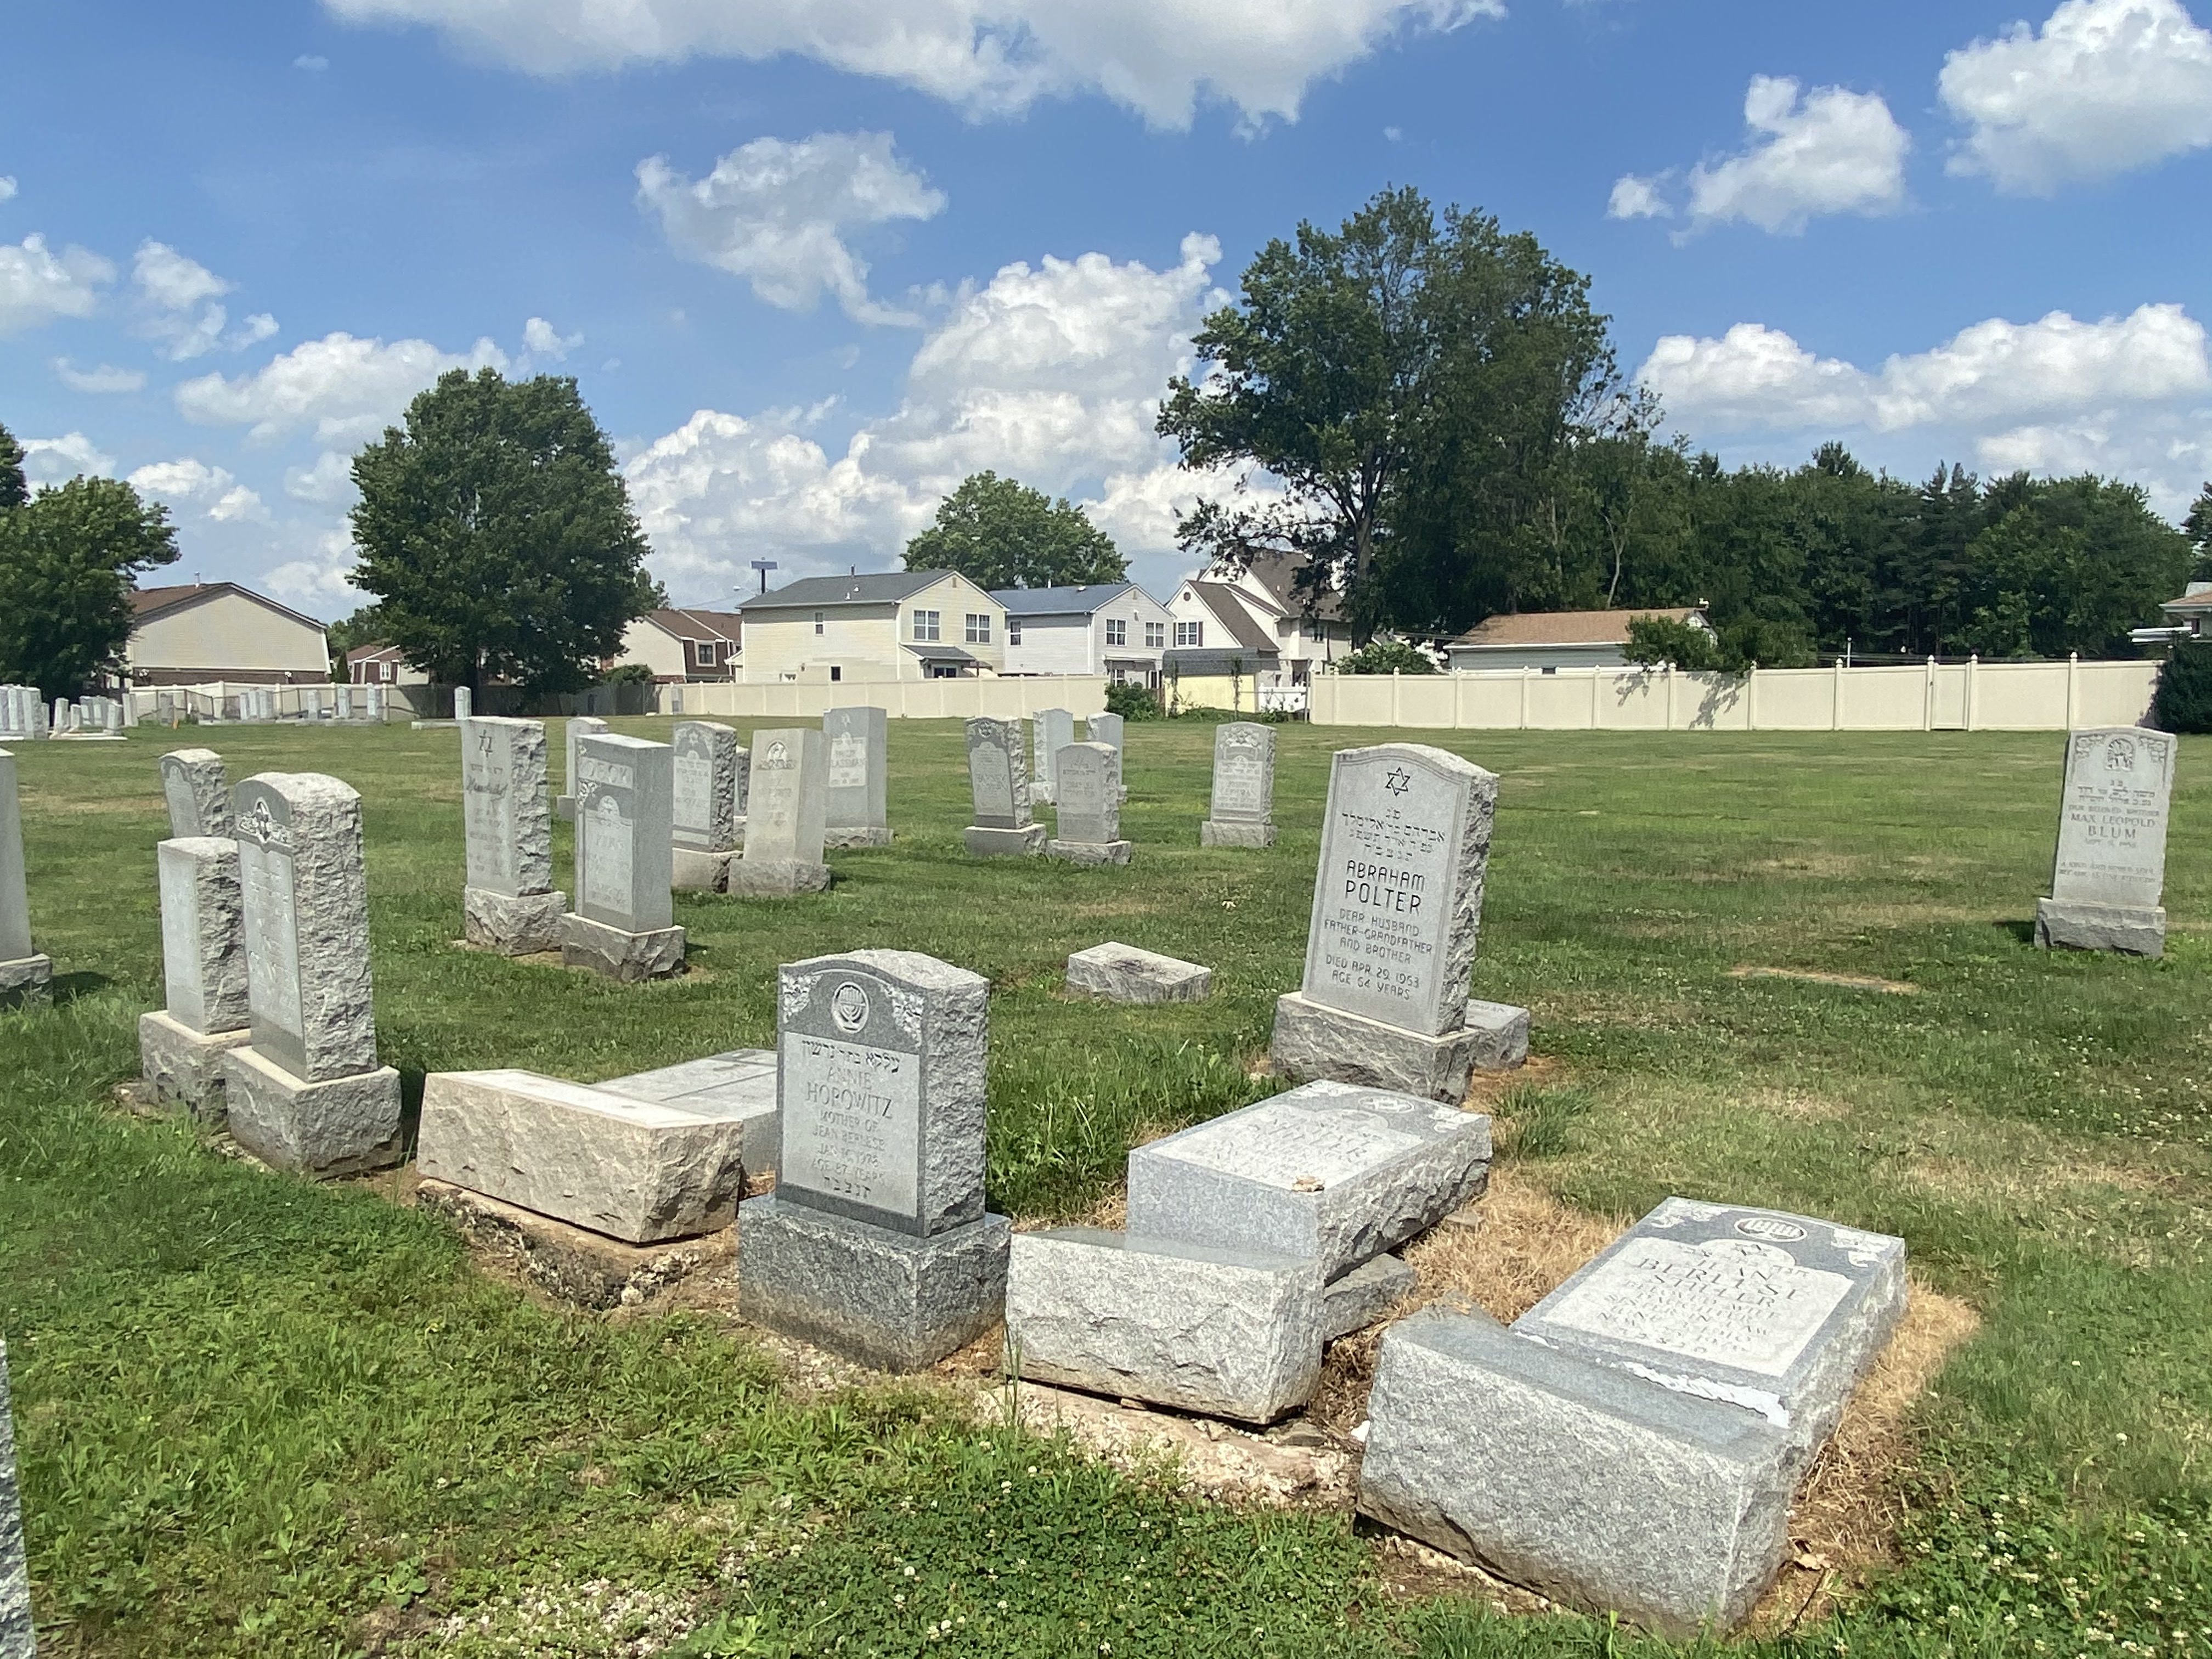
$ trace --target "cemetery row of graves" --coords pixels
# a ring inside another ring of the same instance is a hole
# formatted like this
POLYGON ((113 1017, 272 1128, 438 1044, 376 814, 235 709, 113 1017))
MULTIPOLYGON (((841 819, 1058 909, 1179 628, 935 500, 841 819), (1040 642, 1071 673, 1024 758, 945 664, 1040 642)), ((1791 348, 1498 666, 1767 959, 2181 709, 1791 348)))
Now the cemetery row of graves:
MULTIPOLYGON (((0 969, 26 1065, 9 1148, 40 1191, 70 1187, 36 1120, 47 1067, 96 1144, 431 1252, 524 1376, 551 1332, 670 1374, 737 1367, 660 1429, 561 1420, 585 1357, 513 1421, 370 1458, 563 1484, 548 1516, 611 1485, 655 1549, 559 1521, 556 1592, 483 1493, 481 1515, 372 1526, 368 1582, 288 1618, 232 1525, 194 1557, 226 1589, 173 1623, 45 1540, 39 1470, 84 1469, 96 1435, 27 1419, 30 1562, 41 1624, 70 1650, 322 1650, 619 1652, 1179 1651, 1240 1630, 1250 1651, 1539 1650, 1590 1615, 1670 1638, 1932 1653, 2102 1641, 2196 1650, 2198 1381, 2172 1381, 2198 1336, 2110 1294, 2071 1309, 2083 1341, 2048 1331, 2051 1240, 1996 1177, 2022 1163, 2124 1171, 2120 1253, 2057 1233, 2100 1269, 2202 1295, 2197 1081, 2112 1109, 2099 1064, 2197 1063, 2196 939, 2163 908, 2178 740, 2133 726, 1921 757, 1870 741, 1858 763, 1784 745, 1656 769, 1624 745, 1572 763, 1529 744, 1494 769, 1444 749, 1238 722, 1153 732, 1060 712, 894 737, 878 708, 832 709, 818 728, 569 720, 558 777, 544 724, 471 715, 403 734, 212 727, 174 748, 87 721, 93 745, 40 744, 32 789, 0 759, 0 969), (93 823, 145 787, 155 777, 167 827, 153 848, 161 988, 115 1101, 85 1099, 131 993, 74 982, 24 858, 42 809, 93 823), (1978 796, 2040 854, 2049 892, 1984 890, 1997 859, 1905 783, 1978 796), (1852 1177, 1886 1137, 1957 1123, 1954 1183, 1852 1177), (1013 1458, 1062 1517, 991 1525, 1012 1475, 940 1526, 919 1516, 1013 1458), (2069 1061, 2015 1102, 2004 1042, 2062 1006, 2069 1061), (1209 1497, 1143 1444, 1199 1446, 1291 1502, 1271 1514, 1232 1479, 1209 1497), (1149 1571, 989 1595, 1056 1554, 1081 1578, 1157 1527, 1149 1571), (380 812, 446 825, 404 853, 404 922, 380 889, 380 812), (1869 841, 1870 853, 1746 859, 1812 829, 1869 841), (2118 1365, 2164 1379, 2126 1413, 2094 1403, 2118 1365), (1838 830, 1790 815, 1824 789, 1838 830), (2100 1425, 2125 1419, 2142 1443, 2112 1455, 2100 1425), (72 793, 80 757, 108 795, 72 793)), ((0 1651, 30 1650, 21 1519, 1 1513, 0 1651)), ((0 1302, 14 1338, 61 1283, 27 1267, 0 1302)), ((72 1229, 32 1206, 9 1239, 58 1264, 72 1229)), ((91 1480, 52 1493, 77 1537, 99 1507, 91 1480)), ((52 1414, 91 1409, 58 1379, 28 1370, 52 1414)))

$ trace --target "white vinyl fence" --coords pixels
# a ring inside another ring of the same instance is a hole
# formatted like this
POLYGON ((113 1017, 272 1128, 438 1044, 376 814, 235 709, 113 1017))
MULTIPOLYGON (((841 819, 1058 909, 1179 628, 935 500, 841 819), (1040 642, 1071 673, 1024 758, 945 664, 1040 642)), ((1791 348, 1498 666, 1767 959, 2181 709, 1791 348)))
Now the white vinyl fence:
POLYGON ((2160 665, 2154 661, 2081 661, 2006 662, 1753 670, 1741 676, 1679 672, 1668 667, 1484 671, 1437 676, 1316 676, 1312 682, 1309 718, 1316 725, 1488 729, 1721 731, 2066 730, 2075 726, 2134 724, 2147 715, 2160 665))
POLYGON ((817 720, 830 708, 883 707, 890 718, 1023 718, 1042 708, 1064 708, 1081 718, 1104 711, 1107 681, 1103 676, 1043 676, 890 681, 857 681, 756 684, 709 682, 659 685, 657 711, 662 714, 817 720))

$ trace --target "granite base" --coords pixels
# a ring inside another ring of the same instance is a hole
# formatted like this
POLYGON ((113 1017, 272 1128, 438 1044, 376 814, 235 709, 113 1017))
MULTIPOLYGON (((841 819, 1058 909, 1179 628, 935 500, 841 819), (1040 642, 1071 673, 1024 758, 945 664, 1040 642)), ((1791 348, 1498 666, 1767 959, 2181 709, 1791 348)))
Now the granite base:
POLYGON ((588 968, 622 982, 634 982, 679 973, 684 966, 685 932, 680 926, 633 933, 571 913, 562 920, 561 948, 565 966, 588 968))
POLYGON ((726 890, 732 896, 777 897, 824 891, 830 886, 834 874, 826 864, 790 860, 749 860, 742 858, 732 860, 727 866, 726 890))
POLYGON ((442 1181, 424 1178, 413 1194, 416 1207, 441 1215, 454 1225, 474 1247, 503 1261, 550 1295, 589 1311, 638 1305, 701 1273, 723 1264, 732 1250, 729 1230, 702 1237, 643 1245, 628 1243, 442 1181))
POLYGON ((1271 1053, 1278 1071, 1302 1079, 1325 1079, 1397 1091, 1454 1103, 1464 1098, 1473 1072, 1509 1070, 1521 1066, 1527 1058, 1528 1017, 1524 1007, 1469 1000, 1462 1029, 1432 1037, 1316 1003, 1298 992, 1279 997, 1271 1053))
POLYGON ((969 826, 962 832, 967 853, 975 857, 1013 856, 1036 856, 1043 851, 1047 832, 1042 824, 1033 824, 1019 829, 969 826))
POLYGON ((1274 844, 1277 831, 1274 825, 1231 821, 1216 821, 1208 819, 1201 822, 1201 847, 1267 849, 1274 844))
POLYGON ((722 893, 727 891, 729 867, 741 854, 736 850, 713 852, 677 846, 672 851, 672 887, 674 890, 722 893))
POLYGON ((826 848, 845 849, 884 848, 892 844, 892 831, 885 826, 844 826, 827 828, 824 832, 823 843, 826 848))
POLYGON ((1050 858, 1085 866, 1127 866, 1130 860, 1132 843, 1124 840, 1104 843, 1079 842, 1052 839, 1047 842, 1046 853, 1050 858))
POLYGON ((394 1166, 401 1162, 401 1090, 398 1073, 388 1066, 323 1082, 304 1082, 246 1045, 229 1051, 220 1058, 229 1132, 240 1146, 274 1168, 326 1178, 394 1166))
POLYGON ((557 949, 561 944, 561 926, 567 909, 567 895, 560 892, 510 896, 486 890, 464 887, 464 939, 471 945, 511 956, 523 956, 557 949))
POLYGON ((1011 1224, 994 1214, 923 1239, 784 1201, 773 1194, 744 1201, 738 1212, 738 1309, 744 1318, 860 1363, 891 1371, 921 1370, 988 1333, 1003 1316, 1011 1224))
POLYGON ((0 963, 0 1006, 23 1005, 42 1005, 51 1000, 52 961, 45 953, 0 963))
POLYGON ((563 793, 556 797, 554 805, 555 815, 565 820, 573 821, 574 815, 574 799, 573 795, 563 793))
POLYGON ((184 1024, 162 1010, 143 1014, 138 1024, 143 1080, 155 1101, 182 1106, 210 1127, 222 1127, 227 1117, 221 1057, 250 1042, 250 1028, 204 1034, 184 1024))
POLYGON ((2033 941, 2038 948, 2058 947, 2117 952, 2149 957, 2162 957, 2166 927, 2166 914, 2163 907, 2144 908, 2106 906, 2045 898, 2038 901, 2033 941))

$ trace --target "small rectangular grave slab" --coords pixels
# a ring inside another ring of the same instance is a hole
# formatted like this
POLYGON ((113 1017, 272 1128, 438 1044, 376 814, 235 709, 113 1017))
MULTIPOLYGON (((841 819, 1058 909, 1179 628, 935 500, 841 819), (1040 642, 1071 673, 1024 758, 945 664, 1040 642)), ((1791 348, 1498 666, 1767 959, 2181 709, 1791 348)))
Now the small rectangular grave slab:
POLYGON ((228 837, 231 825, 231 802, 223 760, 219 753, 203 747, 173 750, 161 757, 158 764, 173 838, 228 837))
POLYGON ((641 932, 625 931, 572 912, 561 919, 559 941, 564 966, 590 969, 621 982, 632 983, 680 974, 685 967, 686 932, 680 925, 641 932))
POLYGON ((1072 953, 1066 965, 1066 984, 1068 991, 1131 1004, 1153 1004, 1202 1000, 1211 994, 1212 969, 1114 941, 1072 953))
POLYGON ((728 890, 730 866, 741 856, 738 851, 704 852, 678 845, 672 851, 672 886, 676 891, 725 892, 728 890))
POLYGON ((1321 1287, 1311 1262, 1252 1251, 1151 1240, 1085 1227, 1015 1234, 1006 1291, 1008 1355, 1024 1378, 1257 1424, 1269 1423, 1307 1403, 1318 1381, 1324 1340, 1321 1287))
POLYGON ((963 848, 973 857, 1034 857, 1043 853, 1047 840, 1047 828, 1039 823, 1020 829, 1000 829, 974 825, 963 830, 963 848))
POLYGON ((416 1162, 421 1173, 636 1245, 714 1231, 729 1224, 744 1185, 742 1117, 684 1109, 517 1069, 430 1074, 426 1082, 416 1162))
POLYGON ((607 1080, 594 1086, 606 1091, 664 1104, 676 1109, 736 1121, 740 1125, 744 1163, 750 1184, 778 1170, 781 1159, 776 1054, 772 1049, 740 1049, 607 1080))
POLYGON ((1484 1189, 1492 1147, 1489 1118, 1406 1094, 1322 1081, 1310 1084, 1133 1149, 1127 1160, 1127 1224, 1131 1233, 1313 1261, 1319 1281, 1328 1282, 1426 1230, 1484 1189))
POLYGON ((4 1340, 0 1342, 0 1655, 8 1659, 34 1659, 35 1640, 27 1565, 4 1340))
POLYGON ((875 706, 830 708, 823 715, 826 755, 824 845, 845 848, 889 846, 892 838, 887 818, 887 711, 875 706))
POLYGON ((469 945, 513 957, 562 949, 563 924, 567 913, 567 894, 557 892, 509 896, 469 886, 464 890, 464 939, 469 945))

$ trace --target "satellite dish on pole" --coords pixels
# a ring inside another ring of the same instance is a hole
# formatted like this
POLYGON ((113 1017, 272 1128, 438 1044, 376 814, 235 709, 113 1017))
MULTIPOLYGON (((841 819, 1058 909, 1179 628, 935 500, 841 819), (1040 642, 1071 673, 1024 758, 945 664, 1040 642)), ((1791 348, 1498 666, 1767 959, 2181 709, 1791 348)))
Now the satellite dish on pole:
POLYGON ((760 574, 760 591, 763 595, 768 590, 768 573, 779 568, 778 562, 773 560, 757 559, 750 562, 750 568, 760 574))

